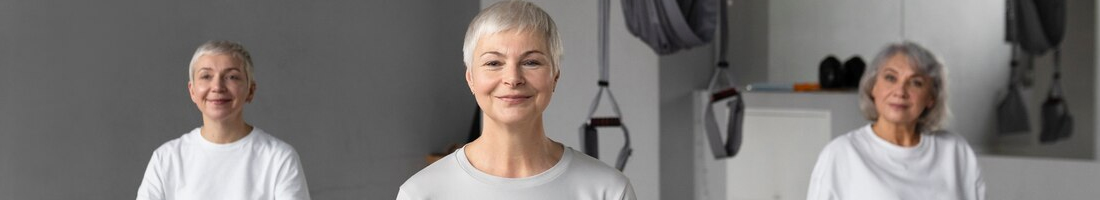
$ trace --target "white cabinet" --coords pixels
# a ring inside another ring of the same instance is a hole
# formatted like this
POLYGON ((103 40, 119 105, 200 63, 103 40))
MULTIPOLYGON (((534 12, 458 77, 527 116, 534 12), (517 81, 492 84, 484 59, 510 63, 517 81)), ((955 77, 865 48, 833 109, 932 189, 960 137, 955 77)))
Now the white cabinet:
MULTIPOLYGON (((715 160, 709 148, 703 126, 703 109, 709 96, 702 92, 696 92, 695 139, 695 157, 696 195, 697 199, 729 199, 748 200, 781 199, 804 199, 810 175, 819 152, 833 137, 845 133, 867 122, 859 114, 855 93, 846 92, 836 93, 746 93, 745 100, 746 106, 742 145, 739 154, 732 158, 715 160)), ((723 109, 716 109, 720 126, 724 128, 725 113, 723 109)))

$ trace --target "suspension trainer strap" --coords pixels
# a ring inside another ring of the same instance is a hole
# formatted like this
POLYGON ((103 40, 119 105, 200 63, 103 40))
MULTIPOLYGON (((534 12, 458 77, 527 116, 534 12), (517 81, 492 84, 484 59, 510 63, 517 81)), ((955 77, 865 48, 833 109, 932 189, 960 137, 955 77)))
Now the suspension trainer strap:
POLYGON ((733 157, 738 153, 742 142, 742 125, 744 118, 744 106, 742 94, 736 88, 733 79, 726 71, 730 68, 727 59, 728 39, 727 6, 724 1, 718 1, 719 12, 718 21, 719 33, 715 35, 718 39, 716 67, 708 85, 707 91, 711 94, 704 111, 705 129, 710 146, 713 154, 717 159, 733 157), (726 140, 723 141, 714 111, 715 106, 724 103, 729 112, 727 118, 726 140), (725 82, 720 81, 724 76, 725 82))
POLYGON ((599 155, 598 128, 610 128, 617 127, 621 129, 623 133, 625 142, 616 160, 615 167, 621 171, 625 169, 625 165, 629 157, 632 153, 630 142, 629 132, 625 124, 623 123, 622 116, 617 103, 609 87, 609 74, 608 47, 609 39, 608 35, 610 0, 600 0, 599 3, 599 50, 599 72, 598 91, 590 107, 588 116, 580 128, 581 137, 584 153, 597 159, 599 155), (601 98, 606 91, 614 115, 611 117, 596 117, 594 116, 600 102, 601 98))

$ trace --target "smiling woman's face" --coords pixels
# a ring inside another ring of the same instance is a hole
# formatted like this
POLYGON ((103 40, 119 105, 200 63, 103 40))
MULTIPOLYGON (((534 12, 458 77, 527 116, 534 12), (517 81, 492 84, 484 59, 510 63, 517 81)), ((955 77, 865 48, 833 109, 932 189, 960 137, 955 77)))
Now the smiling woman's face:
POLYGON ((249 82, 242 63, 237 59, 227 54, 207 54, 199 57, 194 64, 193 81, 188 84, 188 88, 191 98, 203 115, 204 119, 215 120, 222 120, 241 117, 244 105, 252 100, 255 86, 249 82))
POLYGON ((550 102, 551 97, 556 86, 557 77, 551 65, 549 51, 542 36, 534 33, 509 30, 494 34, 481 36, 474 49, 473 60, 466 73, 466 80, 477 102, 487 117, 497 123, 506 124, 518 122, 533 122, 541 119, 541 115, 550 102))
POLYGON ((886 121, 894 123, 907 124, 915 124, 924 110, 933 106, 934 99, 931 94, 931 88, 932 80, 927 76, 918 72, 906 56, 902 54, 897 54, 890 57, 879 70, 875 83, 871 92, 877 113, 879 114, 879 121, 886 121))

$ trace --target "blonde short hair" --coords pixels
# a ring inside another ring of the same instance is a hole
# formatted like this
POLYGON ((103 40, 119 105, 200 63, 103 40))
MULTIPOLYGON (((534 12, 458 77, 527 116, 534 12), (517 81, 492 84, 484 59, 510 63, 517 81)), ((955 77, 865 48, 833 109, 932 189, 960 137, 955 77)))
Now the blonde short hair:
POLYGON ((481 11, 471 22, 466 33, 463 46, 463 55, 464 63, 468 69, 472 66, 474 49, 481 36, 494 34, 507 31, 531 32, 543 37, 546 46, 549 50, 550 64, 555 75, 561 70, 559 68, 562 55, 562 44, 555 23, 545 11, 532 3, 523 1, 513 1, 512 0, 495 3, 481 11))

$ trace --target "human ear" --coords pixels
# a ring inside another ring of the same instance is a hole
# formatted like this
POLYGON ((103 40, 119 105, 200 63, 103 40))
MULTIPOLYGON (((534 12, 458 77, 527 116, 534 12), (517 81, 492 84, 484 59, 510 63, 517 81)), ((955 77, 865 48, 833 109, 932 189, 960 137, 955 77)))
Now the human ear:
POLYGON ((256 85, 255 81, 252 81, 249 88, 249 94, 247 98, 246 97, 246 102, 252 102, 255 92, 257 88, 257 83, 256 85))

